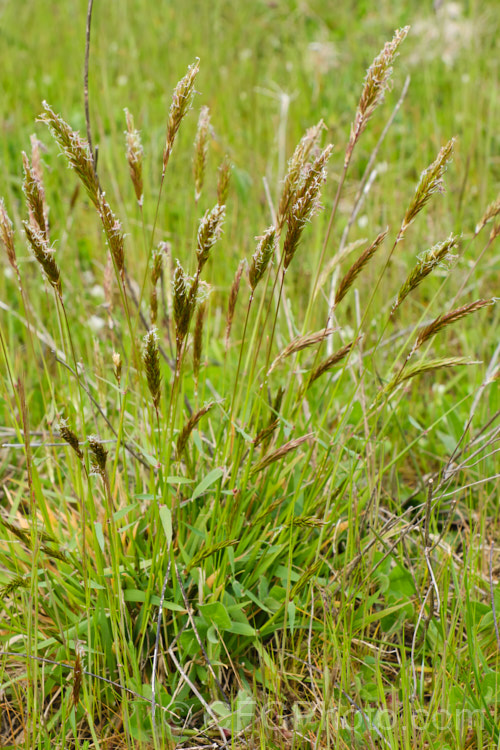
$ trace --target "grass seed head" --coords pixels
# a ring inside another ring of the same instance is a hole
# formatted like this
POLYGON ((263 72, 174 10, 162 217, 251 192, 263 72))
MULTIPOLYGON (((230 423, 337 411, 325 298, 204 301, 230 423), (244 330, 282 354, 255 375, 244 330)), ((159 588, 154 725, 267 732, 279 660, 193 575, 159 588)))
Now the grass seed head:
POLYGON ((196 426, 203 416, 207 414, 211 410, 214 405, 214 402, 210 402, 205 405, 190 417, 179 434, 177 441, 176 448, 177 458, 180 458, 186 447, 189 437, 196 426))
POLYGON ((47 123, 54 137, 66 157, 71 168, 77 173, 94 205, 98 208, 99 183, 95 171, 92 157, 88 143, 77 131, 73 131, 69 125, 58 115, 54 112, 47 102, 43 102, 44 111, 38 120, 47 123))
POLYGON ((208 259, 210 250, 219 238, 222 231, 225 215, 225 206, 217 203, 211 210, 207 210, 204 216, 200 221, 197 237, 197 247, 196 252, 198 260, 198 271, 200 272, 208 259))
POLYGON ((17 276, 19 273, 15 250, 13 226, 5 207, 3 199, 0 199, 0 240, 4 247, 9 262, 17 276))
MULTIPOLYGON (((206 106, 202 106, 200 112, 194 144, 193 171, 195 186, 195 201, 197 204, 200 197, 201 197, 204 181, 209 139, 211 130, 209 108, 206 106)), ((221 205, 226 202, 224 200, 221 205)))
POLYGON ((232 164, 227 154, 219 167, 218 172, 217 197, 217 201, 219 205, 226 205, 231 177, 232 169, 232 164))
POLYGON ((328 357, 315 368, 311 374, 308 385, 308 388, 316 380, 331 369, 348 355, 352 349, 360 339, 360 336, 328 357))
POLYGON ((376 252, 387 236, 388 229, 380 233, 370 246, 367 247, 347 272, 338 285, 334 303, 336 307, 344 297, 358 276, 376 252))
POLYGON ((399 291, 397 299, 393 306, 391 314, 393 314, 405 298, 409 294, 420 284, 423 279, 431 273, 436 266, 442 266, 453 261, 457 256, 450 252, 457 246, 458 236, 451 234, 445 241, 438 243, 418 256, 418 263, 410 273, 399 291))
POLYGON ((158 337, 156 328, 151 328, 144 338, 143 361, 149 390, 153 400, 153 406, 157 412, 161 395, 161 381, 160 358, 158 343, 158 337))
POLYGON ((124 273, 124 236, 120 221, 115 217, 103 192, 99 191, 97 208, 100 216, 110 251, 118 273, 123 279, 124 273))
POLYGON ((231 287, 229 295, 228 308, 226 320, 225 344, 226 352, 228 348, 230 335, 240 286, 241 278, 246 265, 245 259, 242 259, 239 264, 231 287))
POLYGON ((129 111, 125 109, 126 122, 127 126, 126 136, 127 150, 127 159, 131 178, 138 204, 142 207, 143 199, 143 179, 142 175, 143 153, 143 149, 139 131, 135 129, 133 117, 129 111))
POLYGON ((309 167, 303 185, 298 192, 296 200, 291 209, 288 218, 288 226, 283 247, 284 269, 287 269, 297 250, 305 225, 320 208, 320 195, 321 189, 327 177, 326 164, 332 152, 332 146, 328 145, 309 167))
POLYGON ((176 328, 176 337, 179 342, 183 341, 188 331, 192 312, 190 299, 193 285, 193 281, 192 277, 188 276, 177 259, 172 281, 173 307, 174 317, 176 328))
POLYGON ((476 226, 475 231, 476 236, 488 222, 497 217, 500 213, 500 194, 487 208, 479 222, 476 226))
POLYGON ((38 228, 48 241, 49 237, 47 215, 44 187, 35 170, 30 164, 28 157, 25 152, 22 152, 23 165, 24 171, 23 190, 26 200, 29 216, 29 220, 31 224, 38 228))
POLYGON ((117 352, 113 351, 112 355, 113 369, 113 373, 119 386, 121 382, 122 362, 121 355, 117 352))
POLYGON ((23 223, 28 242, 33 254, 41 267, 47 279, 57 292, 61 295, 61 290, 60 271, 54 258, 54 249, 50 247, 43 232, 36 226, 25 220, 23 223))
POLYGON ((345 166, 349 163, 354 148, 375 110, 383 102, 385 93, 389 87, 393 70, 392 65, 399 47, 408 34, 409 25, 396 31, 392 40, 386 43, 379 55, 375 58, 367 71, 361 96, 358 105, 355 118, 351 126, 351 133, 345 157, 345 166))
POLYGON ((80 447, 80 442, 76 434, 68 427, 68 423, 66 419, 59 419, 59 431, 60 435, 70 446, 80 460, 84 459, 84 455, 80 447))
POLYGON ((274 254, 277 241, 277 232, 275 226, 270 226, 261 237, 258 237, 258 244, 255 252, 252 257, 252 261, 249 270, 249 280, 252 291, 253 292, 263 277, 274 254))
POLYGON ((423 172, 421 176, 413 198, 407 210, 401 227, 400 234, 404 233, 409 225, 413 222, 418 214, 425 206, 432 196, 436 193, 444 193, 444 183, 443 178, 447 164, 451 158, 455 141, 453 137, 446 145, 442 147, 434 162, 423 172))
POLYGON ((96 435, 90 435, 88 438, 88 443, 93 459, 92 469, 93 473, 101 475, 104 478, 106 474, 106 466, 108 454, 107 450, 105 449, 101 440, 96 435))
POLYGON ((485 307, 495 304, 495 299, 480 299, 443 314, 439 316, 428 325, 421 329, 412 350, 411 355, 425 343, 425 342, 444 328, 471 314, 472 314, 485 307))
POLYGON ((206 310, 206 300, 199 304, 197 309, 196 318, 194 326, 193 343, 193 371, 197 390, 198 379, 202 355, 204 322, 206 310))
POLYGON ((195 79, 199 69, 199 60, 190 65, 186 74, 178 83, 175 87, 169 112, 166 141, 163 157, 163 169, 166 169, 173 146, 177 132, 183 119, 191 107, 195 92, 194 85, 195 79))
POLYGON ((311 156, 317 147, 321 133, 326 127, 322 119, 318 124, 308 129, 297 146, 288 164, 288 169, 283 183, 283 187, 278 210, 277 222, 277 226, 281 229, 287 217, 290 208, 295 201, 297 193, 303 182, 306 167, 311 156))

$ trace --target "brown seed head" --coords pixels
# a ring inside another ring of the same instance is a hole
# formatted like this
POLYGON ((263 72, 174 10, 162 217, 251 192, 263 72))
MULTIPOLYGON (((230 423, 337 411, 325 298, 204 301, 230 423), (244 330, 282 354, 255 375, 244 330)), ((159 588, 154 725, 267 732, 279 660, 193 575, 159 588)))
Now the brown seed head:
POLYGON ((60 271, 54 259, 54 249, 50 247, 42 231, 36 226, 31 224, 27 221, 23 222, 26 235, 31 249, 36 259, 40 265, 47 279, 60 296, 61 292, 60 271))
POLYGON ((258 284, 262 279, 273 256, 275 251, 277 239, 277 232, 275 226, 270 226, 263 235, 257 238, 258 244, 255 252, 252 257, 252 261, 249 270, 249 280, 252 291, 253 292, 258 284))
POLYGON ((78 132, 72 130, 68 124, 58 115, 51 108, 47 103, 43 102, 44 111, 38 120, 47 123, 54 137, 66 157, 71 168, 77 173, 94 205, 98 208, 99 185, 88 143, 78 132))
POLYGON ((160 358, 158 343, 158 337, 156 328, 151 328, 144 338, 143 361, 147 379, 148 387, 153 400, 153 404, 157 412, 159 404, 161 394, 161 381, 160 358))
POLYGON ((200 221, 197 238, 197 248, 196 252, 198 260, 198 272, 202 269, 208 259, 210 250, 220 236, 225 216, 225 205, 216 204, 213 209, 207 211, 204 216, 200 221))
POLYGON ((108 453, 104 447, 102 441, 97 436, 91 435, 88 438, 89 448, 94 460, 92 467, 93 472, 102 476, 105 477, 106 471, 106 465, 108 453))
POLYGON ((447 164, 451 158, 454 144, 456 138, 452 138, 446 145, 442 147, 435 161, 423 172, 421 176, 413 198, 406 212, 400 231, 401 236, 427 203, 434 193, 444 193, 444 183, 443 178, 447 164))
POLYGON ((142 173, 143 149, 139 131, 135 129, 133 117, 129 111, 125 109, 126 122, 127 126, 126 136, 127 150, 127 159, 131 178, 137 200, 140 206, 142 206, 143 200, 143 180, 142 173))
POLYGON ((218 172, 217 201, 219 205, 226 205, 231 177, 232 165, 227 154, 219 167, 218 172))
POLYGON ((352 124, 350 138, 345 157, 345 166, 349 163, 354 148, 358 140, 375 110, 383 101, 385 93, 389 87, 392 74, 392 65, 399 47, 408 34, 409 25, 396 31, 392 40, 386 43, 382 51, 374 60, 368 70, 365 78, 363 90, 359 102, 354 121, 352 124))
POLYGON ((0 199, 0 239, 5 249, 9 263, 15 271, 17 276, 19 273, 15 250, 13 225, 7 213, 3 199, 0 199))
POLYGON ((169 112, 166 141, 163 158, 163 169, 166 169, 173 146, 175 138, 183 118, 187 113, 191 107, 194 96, 194 84, 196 76, 199 70, 199 59, 195 64, 190 65, 186 74, 175 87, 169 112))
POLYGON ((78 438, 76 434, 68 427, 68 423, 66 419, 59 419, 59 431, 62 438, 68 443, 80 460, 85 456, 80 448, 80 443, 78 438))
POLYGON ((195 202, 197 203, 201 195, 204 182, 206 162, 208 150, 208 144, 211 130, 209 108, 206 106, 202 106, 200 112, 194 144, 193 171, 195 184, 195 202))

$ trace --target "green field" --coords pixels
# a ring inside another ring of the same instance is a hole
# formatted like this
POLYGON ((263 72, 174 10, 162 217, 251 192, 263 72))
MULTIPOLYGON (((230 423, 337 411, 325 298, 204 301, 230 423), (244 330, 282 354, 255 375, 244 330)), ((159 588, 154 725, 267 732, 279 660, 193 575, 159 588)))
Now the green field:
POLYGON ((294 748, 500 748, 499 322, 500 258, 499 14, 497 0, 439 2, 209 1, 93 0, 86 122, 84 84, 87 2, 3 1, 0 7, 0 448, 0 748, 294 748))

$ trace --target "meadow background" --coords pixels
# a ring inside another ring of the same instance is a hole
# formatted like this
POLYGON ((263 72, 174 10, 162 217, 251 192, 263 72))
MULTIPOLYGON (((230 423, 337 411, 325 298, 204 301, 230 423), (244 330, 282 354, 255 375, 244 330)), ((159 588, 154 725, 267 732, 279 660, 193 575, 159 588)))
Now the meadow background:
POLYGON ((476 748, 498 746, 500 561, 498 542, 498 304, 489 304, 426 341, 421 361, 435 362, 433 370, 387 389, 421 328, 441 314, 499 293, 500 259, 495 238, 500 176, 498 7, 495 0, 450 3, 276 2, 94 2, 89 80, 90 112, 100 182, 125 234, 125 263, 130 285, 112 271, 99 218, 44 124, 37 122, 44 101, 85 136, 83 93, 86 2, 4 2, 0 3, 0 193, 13 223, 19 280, 6 252, 0 262, 1 381, 0 388, 0 583, 2 594, 0 679, 0 746, 31 748, 76 747, 476 748), (278 311, 273 283, 278 261, 257 289, 246 325, 249 288, 244 270, 228 341, 225 334, 230 291, 241 259, 251 264, 257 239, 273 221, 290 157, 304 132, 323 119, 323 144, 334 143, 320 211, 306 227, 287 274, 278 311), (217 201, 218 168, 226 156, 232 165, 224 228, 202 272, 211 289, 202 326, 194 314, 178 384, 140 320, 132 303, 146 285, 140 310, 149 322, 151 239, 168 243, 159 288, 158 341, 171 362, 175 357, 174 260, 194 274, 199 220, 217 201), (366 69, 396 29, 411 25, 394 64, 393 84, 356 145, 321 268, 319 260, 366 69), (27 247, 22 222, 26 218, 21 151, 29 152, 32 132, 39 138, 50 231, 61 276, 62 304, 27 247), (363 251, 388 226, 386 245, 352 282, 333 323, 336 337, 286 358, 267 376, 268 365, 295 338, 325 328, 330 292, 363 251), (432 197, 389 258, 390 249, 422 173, 452 136, 458 137, 444 177, 447 191, 432 197), (181 124, 169 162, 155 224, 166 127, 173 89, 196 58, 201 59, 192 109, 181 124), (453 263, 436 267, 390 318, 391 307, 422 252, 451 235, 457 235, 453 263), (124 107, 133 115, 144 149, 144 205, 140 212, 127 166, 124 107), (346 254, 335 256, 369 160, 409 75, 409 89, 380 148, 362 208, 351 224, 346 254), (201 197, 194 200, 193 145, 201 105, 209 106, 212 130, 201 197), (304 395, 301 385, 325 358, 361 334, 360 353, 329 367, 304 395), (82 444, 75 450, 61 442, 62 417, 82 444), (191 359, 198 325, 202 350, 199 376, 191 359), (93 432, 106 441, 107 461, 88 438, 93 432), (200 418, 179 450, 181 431, 198 412, 200 418), (487 206, 496 201, 489 223, 477 230, 487 206), (477 363, 451 368, 453 356, 477 363), (160 593, 164 585, 165 606, 159 623, 160 593), (122 357, 119 377, 113 351, 122 357))

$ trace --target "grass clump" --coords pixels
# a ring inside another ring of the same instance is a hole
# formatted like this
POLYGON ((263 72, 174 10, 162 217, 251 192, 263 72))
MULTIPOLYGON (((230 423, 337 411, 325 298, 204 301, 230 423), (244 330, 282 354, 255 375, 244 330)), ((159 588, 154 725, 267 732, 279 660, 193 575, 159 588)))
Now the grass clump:
MULTIPOLYGON (((113 265, 105 267, 105 247, 99 249, 107 316, 92 351, 83 317, 89 299, 68 270, 68 255, 55 264, 42 172, 36 150, 31 161, 24 155, 25 234, 47 282, 43 315, 35 302, 39 279, 18 261, 18 242, 5 203, 0 204, 0 238, 19 285, 15 326, 1 338, 9 428, 20 442, 10 448, 1 519, 2 593, 11 615, 2 628, 5 736, 29 747, 232 747, 459 746, 464 725, 434 723, 442 715, 468 710, 467 735, 497 743, 497 645, 492 633, 497 592, 463 548, 462 527, 481 505, 474 486, 492 482, 498 410, 483 424, 475 424, 479 401, 497 377, 494 354, 465 426, 454 423, 456 404, 432 408, 433 379, 452 371, 457 388, 469 389, 461 366, 475 364, 466 354, 434 352, 434 335, 475 314, 494 317, 494 298, 481 298, 453 307, 445 289, 453 251, 460 253, 460 238, 454 233, 419 256, 417 264, 394 280, 393 261, 411 226, 443 186, 455 140, 448 141, 422 175, 383 254, 391 229, 373 226, 359 256, 344 269, 345 252, 328 261, 329 294, 324 290, 326 253, 343 222, 338 209, 349 195, 347 177, 359 142, 388 89, 395 56, 409 29, 399 30, 369 67, 343 155, 324 143, 324 122, 308 129, 293 152, 275 201, 270 195, 271 225, 257 235, 255 252, 232 265, 220 248, 231 201, 231 160, 222 158, 213 205, 207 174, 211 127, 207 108, 201 108, 194 145, 192 198, 201 218, 175 245, 154 238, 164 232, 161 206, 175 142, 193 105, 199 62, 193 64, 175 88, 169 112, 157 194, 152 201, 143 178, 147 157, 130 111, 126 110, 126 160, 137 206, 142 244, 130 241, 104 190, 89 143, 46 103, 41 116, 81 184, 102 227, 113 265), (438 270, 446 274, 432 299, 421 298, 407 327, 399 323, 400 312, 438 270), (450 427, 447 457, 430 461, 427 439, 450 427), (328 173, 337 155, 340 168, 332 202, 328 173), (26 372, 15 355, 16 340, 26 347, 26 372), (408 404, 423 397, 426 407, 412 418, 408 404), (332 204, 328 222, 322 221, 322 202, 332 204), (298 281, 308 268, 307 294, 298 281), (322 240, 312 243, 314 224, 322 240), (436 660, 450 646, 442 667, 436 660), (440 315, 427 320, 436 304, 440 315)), ((473 241, 499 212, 494 202, 478 222, 473 241)))

